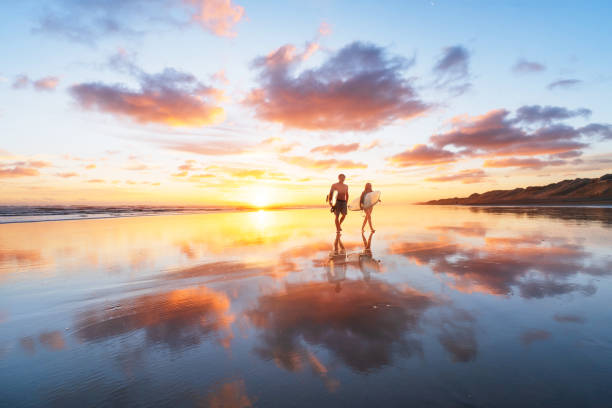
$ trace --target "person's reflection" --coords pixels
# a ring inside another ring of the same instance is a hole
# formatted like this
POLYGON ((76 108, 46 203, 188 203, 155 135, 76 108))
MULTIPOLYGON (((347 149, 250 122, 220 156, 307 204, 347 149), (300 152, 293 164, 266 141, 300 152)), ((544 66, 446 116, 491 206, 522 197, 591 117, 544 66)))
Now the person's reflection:
POLYGON ((346 271, 347 267, 346 252, 345 248, 341 240, 341 234, 337 233, 333 246, 334 250, 330 253, 327 265, 327 278, 330 283, 335 283, 335 290, 337 293, 341 291, 341 282, 346 279, 346 271))
POLYGON ((363 231, 362 232, 362 238, 364 246, 364 250, 359 254, 359 267, 366 281, 370 280, 372 272, 380 272, 380 264, 378 260, 374 259, 372 254, 371 247, 372 239, 374 231, 371 231, 367 240, 363 231))

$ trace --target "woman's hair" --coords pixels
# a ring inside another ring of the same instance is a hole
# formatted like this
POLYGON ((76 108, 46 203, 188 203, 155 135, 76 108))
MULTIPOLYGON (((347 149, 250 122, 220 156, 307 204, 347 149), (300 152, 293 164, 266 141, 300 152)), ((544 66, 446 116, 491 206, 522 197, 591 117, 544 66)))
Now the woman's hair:
POLYGON ((372 187, 371 183, 367 182, 369 183, 366 183, 365 187, 365 191, 368 192, 372 192, 372 187))

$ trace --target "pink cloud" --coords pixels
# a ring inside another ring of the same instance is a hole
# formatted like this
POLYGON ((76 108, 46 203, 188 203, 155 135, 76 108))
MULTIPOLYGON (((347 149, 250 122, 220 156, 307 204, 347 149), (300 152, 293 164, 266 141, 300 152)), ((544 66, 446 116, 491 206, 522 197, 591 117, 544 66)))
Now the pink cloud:
POLYGON ((64 178, 69 178, 78 176, 79 175, 75 172, 65 172, 61 173, 56 173, 56 176, 64 178))
POLYGON ((254 65, 260 72, 259 79, 260 87, 252 90, 245 100, 245 104, 253 108, 257 117, 266 121, 280 123, 286 127, 313 130, 358 131, 371 131, 398 121, 413 118, 424 113, 429 108, 420 99, 409 81, 404 78, 404 72, 411 63, 398 56, 391 57, 384 48, 369 44, 355 42, 330 55, 320 68, 305 70, 296 75, 294 72, 305 58, 310 55, 312 45, 302 53, 298 53, 293 45, 285 45, 269 55, 256 59, 254 65))
POLYGON ((39 91, 51 91, 55 90, 55 89, 59 83, 59 78, 50 76, 49 77, 45 77, 38 80, 33 83, 35 89, 39 91))
POLYGON ((140 83, 140 89, 132 90, 121 84, 106 84, 98 82, 82 83, 71 87, 70 92, 82 109, 98 111, 128 118, 139 123, 153 123, 174 126, 197 127, 216 123, 224 119, 224 109, 217 105, 224 98, 221 90, 203 85, 193 75, 177 71, 171 68, 167 68, 160 73, 151 75, 143 72, 129 62, 123 61, 121 57, 116 57, 111 62, 119 68, 130 72, 137 77, 140 83))
POLYGON ((359 149, 359 143, 352 143, 350 144, 339 144, 333 145, 331 144, 314 147, 310 151, 314 153, 318 152, 327 155, 341 154, 356 151, 359 149))
POLYGON ((499 168, 514 167, 534 169, 540 169, 544 167, 551 166, 558 166, 566 164, 566 160, 544 160, 537 158, 529 157, 531 158, 510 158, 495 160, 486 160, 484 163, 484 167, 493 168, 499 168))
POLYGON ((410 149, 388 158, 391 163, 399 167, 424 166, 445 164, 455 162, 458 156, 454 153, 440 148, 432 147, 423 144, 419 144, 410 149))
POLYGON ((31 161, 20 161, 8 163, 0 163, 0 178, 12 178, 32 176, 38 176, 40 173, 38 169, 52 166, 51 163, 45 161, 37 160, 33 160, 31 161))
POLYGON ((364 169, 368 167, 366 164, 356 162, 349 160, 326 159, 322 160, 318 160, 300 156, 285 156, 280 158, 287 163, 302 167, 320 170, 325 170, 330 168, 351 169, 364 169))
POLYGON ((426 181, 435 182, 461 181, 463 184, 467 184, 478 183, 484 181, 487 177, 486 173, 480 169, 467 169, 459 172, 455 174, 445 175, 427 178, 426 181))
POLYGON ((244 7, 232 3, 232 0, 182 0, 187 4, 193 7, 194 11, 192 16, 192 20, 199 23, 204 29, 218 36, 227 37, 234 37, 237 35, 233 30, 234 26, 244 17, 244 7))

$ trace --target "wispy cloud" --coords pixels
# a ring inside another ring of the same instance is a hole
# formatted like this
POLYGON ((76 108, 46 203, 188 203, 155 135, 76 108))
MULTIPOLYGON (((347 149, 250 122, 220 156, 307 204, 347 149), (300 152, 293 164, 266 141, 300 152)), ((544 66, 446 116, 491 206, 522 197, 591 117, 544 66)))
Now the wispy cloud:
POLYGON ((234 26, 244 18, 244 8, 231 0, 107 0, 103 1, 91 0, 58 0, 43 10, 34 31, 49 34, 80 43, 94 45, 100 40, 112 36, 134 37, 162 28, 180 28, 194 24, 215 35, 223 37, 236 37, 234 26))
POLYGON ((330 168, 351 169, 364 169, 368 167, 366 164, 349 160, 327 159, 319 160, 301 156, 281 156, 280 159, 285 162, 294 165, 306 168, 321 170, 325 170, 330 168))
POLYGON ((310 151, 313 153, 321 153, 325 155, 330 155, 347 153, 359 150, 360 144, 358 143, 352 143, 348 144, 330 144, 313 147, 310 151))
POLYGON ((33 84, 35 89, 39 91, 52 91, 56 88, 60 81, 58 77, 50 76, 48 76, 35 81, 33 84))
POLYGON ((418 144, 407 150, 393 156, 388 159, 391 164, 400 167, 425 166, 445 164, 451 163, 456 161, 458 157, 455 153, 440 148, 432 147, 422 144, 418 144))
POLYGON ((75 172, 63 172, 59 173, 56 173, 55 175, 62 178, 69 178, 78 176, 79 175, 75 172))
POLYGON ((513 65, 512 70, 513 72, 519 74, 524 74, 541 72, 546 70, 546 66, 541 63, 535 61, 531 61, 524 59, 520 59, 513 65))
POLYGON ((466 169, 454 174, 437 176, 428 178, 426 178, 426 181, 435 182, 439 182, 460 181, 465 184, 469 184, 483 182, 487 178, 487 174, 481 169, 466 169))
POLYGON ((320 67, 294 74, 306 55, 310 54, 310 47, 301 53, 292 45, 286 45, 266 56, 255 59, 254 67, 259 70, 259 88, 252 90, 244 102, 254 109, 257 117, 266 121, 279 123, 289 128, 343 131, 371 131, 400 120, 413 118, 424 113, 429 108, 419 97, 409 81, 403 77, 405 70, 413 63, 401 57, 388 55, 387 49, 371 44, 355 42, 330 55, 320 67))
POLYGON ((532 158, 510 158, 495 160, 486 160, 484 163, 484 167, 495 168, 500 168, 513 167, 535 169, 540 169, 544 167, 551 166, 558 166, 566 164, 566 161, 558 159, 552 160, 546 160, 530 157, 532 158))
POLYGON ((568 89, 576 87, 578 85, 584 81, 577 79, 559 79, 548 84, 547 87, 549 90, 562 89, 568 89))
POLYGON ((434 75, 436 76, 435 85, 439 88, 444 88, 457 95, 466 92, 471 86, 469 80, 470 74, 469 69, 470 53, 466 48, 460 45, 456 45, 444 48, 438 60, 433 69, 434 75))

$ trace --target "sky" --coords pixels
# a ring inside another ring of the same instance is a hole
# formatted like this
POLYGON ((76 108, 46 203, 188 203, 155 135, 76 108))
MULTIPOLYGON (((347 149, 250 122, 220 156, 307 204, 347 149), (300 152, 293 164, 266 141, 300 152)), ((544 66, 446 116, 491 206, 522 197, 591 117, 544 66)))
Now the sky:
POLYGON ((27 0, 0 3, 0 184, 0 204, 320 205, 340 172, 346 174, 351 196, 359 195, 367 181, 382 192, 383 202, 408 203, 495 190, 546 184, 568 178, 597 177, 612 172, 612 27, 609 23, 612 7, 607 1, 454 1, 448 0, 374 1, 110 0, 27 0))

